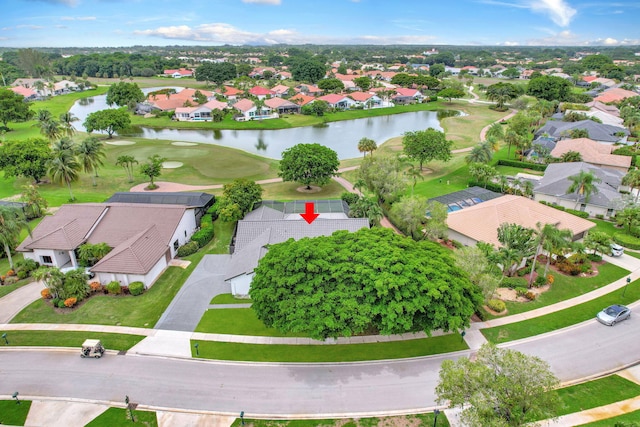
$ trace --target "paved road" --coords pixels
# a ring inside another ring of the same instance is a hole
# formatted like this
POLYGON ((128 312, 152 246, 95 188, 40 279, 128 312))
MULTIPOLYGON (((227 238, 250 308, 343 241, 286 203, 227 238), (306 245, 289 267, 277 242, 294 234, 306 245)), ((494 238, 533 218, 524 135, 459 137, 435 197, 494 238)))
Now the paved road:
MULTIPOLYGON (((342 364, 274 364, 232 363, 151 357, 109 355, 99 360, 80 359, 76 353, 39 350, 28 351, 8 350, 0 348, 0 395, 9 395, 17 390, 24 396, 45 396, 95 399, 99 401, 120 401, 126 393, 134 402, 153 407, 170 407, 233 414, 243 410, 248 414, 270 416, 299 416, 309 414, 315 417, 380 412, 399 413, 423 411, 436 405, 434 392, 441 360, 470 352, 404 360, 342 364)), ((564 383, 615 370, 637 362, 640 351, 640 318, 634 316, 629 320, 610 328, 592 321, 564 330, 505 345, 510 348, 541 357, 549 362, 553 370, 564 383)))

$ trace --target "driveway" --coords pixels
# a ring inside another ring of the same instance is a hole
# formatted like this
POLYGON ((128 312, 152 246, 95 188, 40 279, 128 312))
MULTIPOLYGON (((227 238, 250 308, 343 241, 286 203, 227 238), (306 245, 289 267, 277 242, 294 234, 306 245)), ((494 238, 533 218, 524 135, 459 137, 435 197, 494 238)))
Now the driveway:
POLYGON ((7 323, 28 305, 41 298, 40 292, 45 287, 41 282, 32 282, 13 291, 2 298, 0 298, 0 324, 7 323))
POLYGON ((232 255, 223 254, 219 255, 205 255, 196 267, 163 314, 154 328, 166 330, 193 332, 207 309, 212 298, 218 294, 231 292, 230 285, 223 280, 232 255))
POLYGON ((603 259, 612 264, 628 270, 632 272, 640 269, 640 259, 634 257, 625 253, 619 257, 612 257, 608 255, 604 255, 603 259))

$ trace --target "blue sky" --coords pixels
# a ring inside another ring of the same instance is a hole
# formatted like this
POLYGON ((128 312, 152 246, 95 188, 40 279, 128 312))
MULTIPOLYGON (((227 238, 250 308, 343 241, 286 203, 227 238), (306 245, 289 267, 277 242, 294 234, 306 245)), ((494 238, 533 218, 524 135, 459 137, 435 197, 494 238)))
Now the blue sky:
POLYGON ((640 30, 637 23, 640 12, 640 1, 626 0, 448 0, 209 0, 12 0, 3 7, 0 16, 0 46, 15 47, 32 47, 164 45, 206 45, 271 43, 312 44, 530 45, 640 45, 640 30))

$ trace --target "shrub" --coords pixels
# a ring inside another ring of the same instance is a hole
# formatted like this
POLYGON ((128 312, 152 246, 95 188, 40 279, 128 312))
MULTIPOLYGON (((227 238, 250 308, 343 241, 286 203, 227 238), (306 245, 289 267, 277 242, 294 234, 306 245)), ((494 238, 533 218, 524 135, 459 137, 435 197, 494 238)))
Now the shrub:
POLYGON ((194 253, 199 249, 199 244, 195 241, 191 241, 178 248, 177 255, 179 257, 184 257, 190 255, 194 253))
POLYGON ((129 287, 127 286, 121 286, 121 292, 123 295, 127 295, 130 294, 129 287))
POLYGON ((110 281, 105 287, 109 294, 115 295, 119 295, 122 291, 121 284, 117 281, 110 281))
POLYGON ((526 285, 526 280, 522 278, 514 277, 505 277, 502 282, 503 287, 506 287, 512 289, 519 287, 527 286, 526 285))
POLYGON ((516 271, 518 277, 522 277, 529 273, 529 269, 527 268, 522 268, 522 269, 516 271))
POLYGON ((65 301, 66 300, 59 299, 56 305, 59 308, 66 308, 65 301))
POLYGON ((593 254, 593 253, 587 255, 588 259, 593 262, 601 262, 602 260, 602 256, 598 254, 593 254))
POLYGON ((24 279, 28 277, 28 272, 25 270, 18 270, 17 273, 17 278, 20 279, 24 279))
POLYGON ((585 219, 589 217, 589 214, 586 212, 581 211, 572 209, 565 209, 566 212, 577 216, 585 219))
POLYGON ((574 276, 578 275, 581 272, 580 265, 577 265, 568 261, 562 261, 564 262, 560 262, 556 265, 559 270, 567 274, 574 276))
POLYGON ((15 272, 13 269, 11 269, 7 271, 6 276, 8 277, 15 276, 16 273, 15 272))
POLYGON ((73 297, 69 298, 68 298, 63 302, 64 306, 70 308, 74 306, 77 302, 77 298, 73 297))
POLYGON ((515 289, 517 296, 527 296, 525 295, 529 292, 527 288, 521 287, 520 287, 515 288, 515 289))
POLYGON ((90 290, 93 292, 98 292, 103 290, 103 286, 98 282, 92 282, 90 285, 90 290))
POLYGON ((358 201, 360 197, 359 196, 358 194, 347 192, 343 192, 341 195, 341 200, 345 202, 350 206, 358 201))
POLYGON ((614 234, 613 238, 614 242, 629 249, 640 250, 640 239, 620 232, 614 234))
POLYGON ((539 287, 546 285, 548 279, 542 276, 538 276, 535 280, 534 282, 534 286, 539 287))
POLYGON ((596 219, 603 220, 604 220, 604 215, 602 214, 597 214, 595 215, 596 219))
POLYGON ((492 311, 500 313, 506 310, 506 306, 505 302, 499 299, 492 299, 488 301, 487 305, 492 311))
POLYGON ((17 282, 18 280, 19 279, 15 276, 7 276, 4 280, 4 284, 7 285, 11 285, 17 282))
POLYGON ((555 279, 553 275, 549 274, 547 277, 547 281, 550 285, 553 284, 555 279))
MULTIPOLYGON (((203 247, 207 244, 213 239, 214 235, 214 231, 212 226, 207 227, 203 227, 199 230, 194 233, 191 237, 191 241, 197 242, 198 249, 203 247)), ((178 251, 179 253, 180 247, 178 251)))
POLYGON ((499 166, 508 166, 520 168, 524 168, 533 170, 538 171, 545 171, 547 167, 547 164, 542 164, 526 162, 518 161, 514 160, 500 159, 497 164, 499 166))
POLYGON ((531 301, 535 300, 536 296, 537 295, 533 292, 531 291, 527 291, 525 295, 526 298, 531 301))
POLYGON ((52 306, 57 307, 60 300, 59 298, 53 298, 51 301, 52 306))
POLYGON ((51 299, 52 297, 52 296, 49 289, 47 288, 41 290, 41 297, 44 299, 51 299))
POLYGON ((144 291, 144 285, 141 281, 137 281, 132 283, 129 285, 129 291, 131 295, 136 296, 141 295, 144 291))

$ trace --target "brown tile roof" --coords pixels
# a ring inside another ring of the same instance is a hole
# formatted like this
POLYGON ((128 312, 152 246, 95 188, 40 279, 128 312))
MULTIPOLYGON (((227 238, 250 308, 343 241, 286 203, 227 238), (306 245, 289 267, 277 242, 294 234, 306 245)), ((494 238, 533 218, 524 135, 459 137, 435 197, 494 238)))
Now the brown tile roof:
POLYGON ((298 108, 297 104, 295 104, 291 101, 276 97, 264 100, 264 105, 274 109, 284 106, 294 106, 298 108))
POLYGON ((373 94, 356 91, 349 94, 349 98, 350 96, 354 101, 364 102, 368 100, 373 96, 375 96, 373 94))
POLYGON ((303 106, 315 100, 316 98, 312 96, 302 94, 298 94, 290 98, 290 101, 294 102, 299 105, 303 106))
POLYGON ((255 107, 255 104, 251 100, 244 98, 246 99, 242 99, 238 100, 234 105, 233 103, 233 108, 234 108, 244 113, 250 110, 255 107))
POLYGON ((545 205, 524 197, 511 195, 505 195, 461 210, 449 213, 447 220, 447 224, 450 229, 477 241, 493 244, 497 247, 501 246, 497 236, 497 230, 501 223, 515 223, 527 228, 535 228, 537 223, 546 224, 555 224, 558 229, 569 229, 575 235, 588 230, 596 225, 590 221, 545 205))
POLYGON ((162 237, 158 227, 154 223, 142 231, 133 235, 116 247, 94 266, 90 269, 94 272, 114 272, 128 274, 147 274, 151 269, 168 250, 168 246, 162 237))
POLYGON ((50 216, 45 216, 41 222, 23 242, 17 248, 18 251, 29 251, 35 249, 47 249, 72 250, 76 248, 85 241, 87 235, 105 210, 106 205, 102 204, 88 203, 89 204, 66 205, 61 206, 55 214, 50 216))
POLYGON ((8 88, 15 93, 23 96, 27 98, 37 95, 37 92, 29 88, 28 88, 21 86, 17 86, 15 87, 8 88))
POLYGON ((638 96, 640 96, 638 93, 619 88, 614 88, 604 91, 593 100, 598 101, 605 103, 619 102, 627 98, 638 96))
POLYGON ((615 155, 610 153, 615 147, 612 145, 599 143, 588 138, 579 138, 575 139, 567 139, 558 141, 555 148, 551 151, 550 155, 559 159, 565 153, 572 151, 579 152, 584 162, 598 165, 619 167, 628 169, 631 165, 631 156, 615 155))

